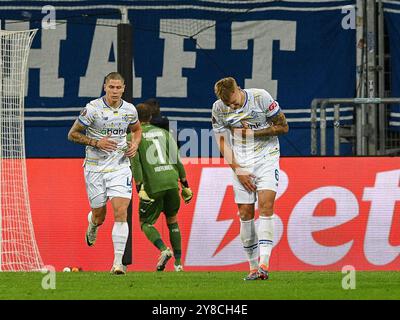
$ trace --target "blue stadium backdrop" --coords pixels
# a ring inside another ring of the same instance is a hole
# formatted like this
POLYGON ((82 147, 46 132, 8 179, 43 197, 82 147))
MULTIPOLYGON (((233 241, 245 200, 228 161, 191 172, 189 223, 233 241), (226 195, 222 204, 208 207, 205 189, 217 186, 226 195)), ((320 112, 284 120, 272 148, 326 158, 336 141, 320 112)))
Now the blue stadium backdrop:
MULTIPOLYGON (((386 24, 388 32, 389 38, 389 44, 391 56, 391 92, 392 97, 400 97, 400 45, 399 41, 400 37, 400 3, 395 3, 392 1, 386 1, 384 4, 384 9, 386 24)), ((391 105, 390 116, 389 121, 390 129, 398 131, 400 130, 400 105, 391 105)))
MULTIPOLYGON (((129 20, 133 24, 134 70, 133 90, 135 104, 152 97, 159 98, 164 115, 177 122, 178 138, 183 147, 189 140, 198 144, 198 148, 182 148, 183 156, 216 156, 212 137, 207 133, 211 130, 210 110, 215 99, 213 88, 215 81, 226 76, 234 76, 243 88, 257 87, 266 89, 278 100, 289 121, 290 133, 281 138, 282 156, 310 156, 310 105, 313 98, 332 97, 354 97, 356 89, 356 55, 355 30, 342 28, 342 22, 346 17, 342 7, 355 4, 355 0, 317 1, 225 1, 211 0, 165 1, 57 1, 50 2, 55 9, 56 26, 51 25, 52 11, 48 1, 2 1, 0 7, 1 29, 12 30, 41 28, 34 40, 29 60, 28 84, 26 94, 26 140, 28 157, 83 157, 84 149, 67 141, 67 132, 81 109, 88 101, 101 95, 104 75, 117 69, 117 24, 121 17, 119 7, 127 6, 129 20), (198 134, 202 132, 205 138, 198 141, 189 129, 195 129, 198 134)), ((392 32, 398 40, 399 13, 386 13, 391 20, 392 32)), ((398 43, 392 47, 398 56, 398 43)))

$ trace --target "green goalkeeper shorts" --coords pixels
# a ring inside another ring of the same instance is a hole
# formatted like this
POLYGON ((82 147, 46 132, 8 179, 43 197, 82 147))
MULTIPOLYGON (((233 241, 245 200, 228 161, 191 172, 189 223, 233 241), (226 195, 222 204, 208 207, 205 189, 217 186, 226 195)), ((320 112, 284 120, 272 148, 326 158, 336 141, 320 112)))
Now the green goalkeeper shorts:
POLYGON ((155 201, 149 204, 146 204, 140 201, 139 206, 139 215, 141 226, 143 223, 147 223, 151 225, 155 224, 159 217, 162 211, 166 217, 172 217, 176 215, 180 207, 180 203, 179 188, 174 189, 170 189, 159 192, 158 193, 148 194, 150 198, 154 199, 155 201))

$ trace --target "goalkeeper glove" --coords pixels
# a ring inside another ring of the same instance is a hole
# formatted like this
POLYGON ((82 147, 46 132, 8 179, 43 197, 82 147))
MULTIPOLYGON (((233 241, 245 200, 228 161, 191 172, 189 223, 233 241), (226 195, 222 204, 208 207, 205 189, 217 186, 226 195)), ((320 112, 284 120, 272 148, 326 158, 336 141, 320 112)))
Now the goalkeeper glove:
POLYGON ((191 200, 193 196, 193 192, 192 191, 189 187, 187 180, 183 182, 181 181, 182 188, 181 195, 181 196, 185 203, 188 204, 191 200))
POLYGON ((154 202, 155 200, 149 197, 147 193, 144 188, 144 185, 142 184, 138 184, 140 185, 136 185, 136 187, 140 201, 141 201, 146 204, 150 204, 154 202))

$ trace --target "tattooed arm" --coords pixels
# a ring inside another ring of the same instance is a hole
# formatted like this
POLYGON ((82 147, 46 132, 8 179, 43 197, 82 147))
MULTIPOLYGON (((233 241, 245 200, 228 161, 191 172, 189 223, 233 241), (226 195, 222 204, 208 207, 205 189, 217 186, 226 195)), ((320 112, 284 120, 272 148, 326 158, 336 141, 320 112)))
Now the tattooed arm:
POLYGON ((92 139, 88 137, 82 132, 86 130, 86 126, 82 125, 77 119, 71 128, 68 134, 68 140, 78 144, 86 145, 94 147, 97 147, 98 140, 92 139))
POLYGON ((245 123, 243 129, 232 128, 231 131, 235 134, 240 134, 244 137, 249 136, 259 137, 266 136, 277 136, 282 134, 286 134, 289 130, 289 127, 285 115, 281 111, 270 120, 270 127, 258 130, 253 130, 248 128, 245 123))
POLYGON ((271 126, 267 128, 259 130, 255 130, 254 132, 254 136, 256 137, 263 136, 277 136, 279 135, 288 133, 289 129, 285 115, 281 112, 280 112, 270 120, 271 122, 271 126))
POLYGON ((68 134, 68 140, 73 142, 79 144, 85 145, 101 149, 107 151, 112 151, 116 150, 117 144, 114 140, 110 139, 109 136, 104 137, 99 140, 93 139, 88 137, 82 132, 86 130, 86 126, 82 125, 77 119, 70 130, 68 134))

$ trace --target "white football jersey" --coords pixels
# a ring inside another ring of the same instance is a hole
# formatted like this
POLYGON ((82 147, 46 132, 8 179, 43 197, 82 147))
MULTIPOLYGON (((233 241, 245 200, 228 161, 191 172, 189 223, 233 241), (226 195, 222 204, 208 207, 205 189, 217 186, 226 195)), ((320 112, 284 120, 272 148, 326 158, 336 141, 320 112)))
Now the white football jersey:
POLYGON ((118 143, 117 151, 109 152, 86 145, 86 155, 84 165, 87 171, 106 172, 116 171, 122 168, 130 166, 130 161, 124 154, 127 147, 126 139, 128 126, 134 124, 138 121, 138 116, 137 111, 133 104, 121 100, 121 105, 117 108, 113 108, 107 105, 104 97, 90 101, 81 112, 78 118, 79 122, 86 127, 86 135, 90 138, 98 140, 111 134, 110 138, 118 143))
MULTIPOLYGON (((274 100, 266 90, 260 89, 244 89, 245 97, 245 104, 240 108, 235 110, 226 105, 219 99, 213 104, 212 113, 212 125, 215 133, 222 133, 227 131, 231 133, 229 128, 243 128, 245 124, 254 131, 266 128, 270 126, 270 119, 280 112, 280 108, 278 102, 274 100)), ((255 164, 266 156, 275 157, 279 157, 279 141, 277 136, 250 137, 242 138, 241 136, 230 134, 230 144, 237 162, 241 167, 250 166, 255 164)))

